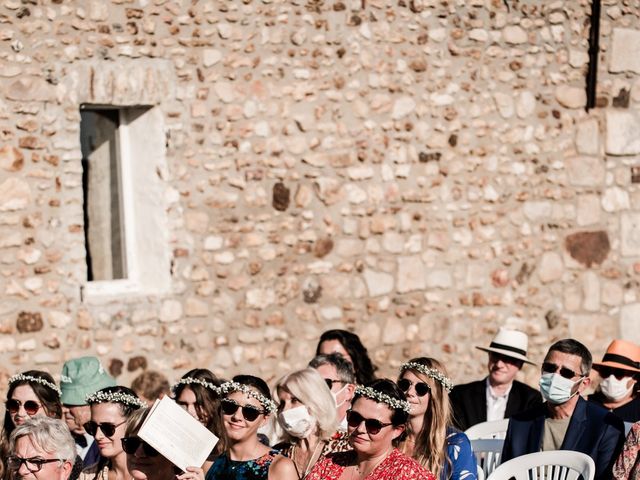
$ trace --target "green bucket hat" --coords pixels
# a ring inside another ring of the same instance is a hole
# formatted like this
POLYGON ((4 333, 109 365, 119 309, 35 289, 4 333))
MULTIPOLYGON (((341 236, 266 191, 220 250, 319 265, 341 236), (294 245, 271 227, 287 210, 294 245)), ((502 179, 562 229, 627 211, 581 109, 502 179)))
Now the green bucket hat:
POLYGON ((62 404, 76 406, 87 405, 86 396, 94 393, 99 390, 116 385, 116 381, 105 370, 97 357, 90 356, 68 360, 63 366, 60 383, 62 404))

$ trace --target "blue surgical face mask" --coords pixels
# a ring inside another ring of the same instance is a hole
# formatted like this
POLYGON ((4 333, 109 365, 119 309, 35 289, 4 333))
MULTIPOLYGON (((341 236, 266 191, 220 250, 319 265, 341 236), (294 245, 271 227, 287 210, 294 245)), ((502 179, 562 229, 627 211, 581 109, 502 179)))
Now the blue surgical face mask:
POLYGON ((551 404, 556 404, 556 405, 565 403, 579 392, 570 393, 576 383, 582 381, 582 377, 575 382, 570 379, 567 379, 556 373, 544 373, 541 377, 539 384, 542 397, 551 404))

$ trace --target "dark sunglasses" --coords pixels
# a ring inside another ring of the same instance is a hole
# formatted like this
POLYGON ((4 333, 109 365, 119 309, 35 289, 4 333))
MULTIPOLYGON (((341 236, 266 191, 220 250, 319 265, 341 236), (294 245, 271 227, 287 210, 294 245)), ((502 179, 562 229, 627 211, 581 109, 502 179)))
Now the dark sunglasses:
POLYGON ((29 472, 34 473, 39 472, 42 468, 44 464, 56 462, 61 462, 61 459, 44 459, 39 457, 25 458, 20 457, 16 456, 9 456, 7 459, 7 464, 10 470, 16 471, 16 472, 20 469, 22 464, 24 464, 29 472))
POLYGON ((143 451, 146 457, 154 457, 159 455, 158 451, 147 443, 138 437, 134 436, 132 437, 124 437, 121 439, 122 447, 125 453, 131 455, 135 454, 139 447, 142 446, 143 451))
POLYGON ((126 420, 118 424, 110 423, 112 422, 97 423, 94 421, 88 421, 83 426, 86 432, 95 437, 96 434, 99 428, 106 437, 110 438, 115 434, 116 428, 126 423, 126 420))
POLYGON ((324 378, 324 380, 330 390, 331 390, 334 384, 343 384, 347 383, 339 379, 324 378))
POLYGON ((14 414, 18 412, 21 406, 23 406, 26 413, 30 416, 35 415, 41 407, 37 402, 32 400, 28 400, 23 403, 21 401, 14 399, 10 399, 6 401, 6 409, 11 413, 9 414, 14 414))
POLYGON ((634 372, 622 370, 623 369, 618 369, 606 367, 597 367, 596 370, 603 379, 613 375, 617 380, 621 380, 626 377, 634 377, 634 372))
POLYGON ((414 384, 411 381, 405 378, 402 378, 397 383, 398 387, 404 392, 408 392, 412 384, 414 385, 415 392, 418 397, 422 397, 429 393, 430 393, 430 389, 429 385, 423 382, 418 382, 414 384))
POLYGON ((384 423, 376 419, 365 418, 360 414, 351 410, 346 411, 346 415, 348 426, 354 429, 358 428, 364 421, 366 432, 371 435, 375 435, 379 433, 382 428, 392 425, 392 423, 384 423))
POLYGON ((582 375, 568 368, 559 366, 554 363, 548 362, 544 362, 541 367, 542 373, 554 373, 558 372, 563 378, 570 379, 574 378, 576 376, 582 377, 582 375))
POLYGON ((236 401, 229 399, 222 399, 221 402, 221 407, 223 414, 228 415, 233 415, 240 407, 244 419, 250 422, 255 421, 258 417, 260 415, 265 413, 265 411, 251 405, 246 405, 240 406, 236 401))

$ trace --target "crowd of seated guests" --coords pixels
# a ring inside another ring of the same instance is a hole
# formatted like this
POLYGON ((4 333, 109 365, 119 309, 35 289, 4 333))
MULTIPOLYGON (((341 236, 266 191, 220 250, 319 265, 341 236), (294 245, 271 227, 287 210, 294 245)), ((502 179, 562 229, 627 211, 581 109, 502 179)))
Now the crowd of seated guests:
POLYGON ((524 364, 536 365, 528 356, 528 336, 522 332, 501 328, 489 346, 476 347, 488 353, 486 378, 455 387, 443 363, 434 358, 416 357, 402 364, 395 379, 375 378, 376 369, 358 335, 342 330, 325 331, 308 366, 281 376, 270 389, 264 380, 248 373, 223 380, 204 367, 187 371, 172 387, 162 372, 146 371, 130 387, 118 386, 96 357, 73 358, 64 364, 58 385, 49 373, 32 369, 9 378, 4 421, 0 441, 0 480, 26 479, 85 480, 217 480, 342 480, 477 479, 478 468, 470 440, 463 431, 481 422, 508 419, 501 462, 536 451, 572 450, 589 455, 595 463, 595 479, 640 480, 640 346, 626 340, 613 340, 600 362, 594 362, 588 349, 575 339, 564 339, 553 343, 540 363, 539 390, 515 380, 524 364), (138 435, 155 402, 167 395, 192 416, 184 416, 204 431, 208 430, 219 439, 203 464, 178 468, 138 435))

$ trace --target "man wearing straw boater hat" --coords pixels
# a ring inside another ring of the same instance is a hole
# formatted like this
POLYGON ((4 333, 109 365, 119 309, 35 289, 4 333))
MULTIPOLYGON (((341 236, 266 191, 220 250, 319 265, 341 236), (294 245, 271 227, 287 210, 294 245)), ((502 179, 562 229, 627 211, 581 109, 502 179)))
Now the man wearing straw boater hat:
POLYGON ((640 376, 640 346, 628 341, 616 339, 608 347, 601 362, 594 362, 593 367, 602 379, 599 385, 597 392, 589 396, 588 400, 595 402, 606 408, 626 422, 634 423, 640 420, 640 396, 637 389, 640 376))
POLYGON ((506 418, 541 403, 541 398, 538 391, 523 383, 515 380, 515 376, 525 363, 534 364, 527 357, 528 338, 526 334, 516 330, 500 329, 495 337, 488 347, 475 347, 488 353, 488 376, 482 380, 456 386, 450 394, 453 410, 455 424, 463 431, 478 423, 506 418))

